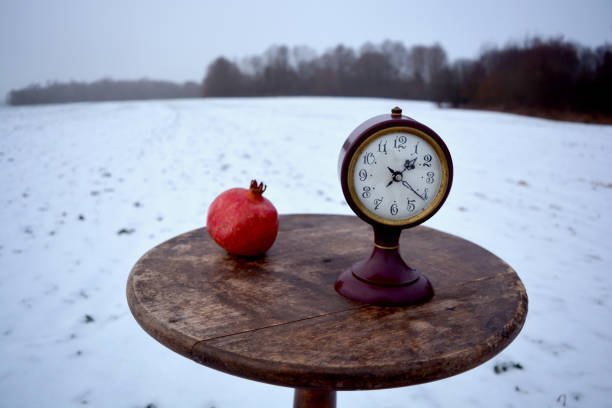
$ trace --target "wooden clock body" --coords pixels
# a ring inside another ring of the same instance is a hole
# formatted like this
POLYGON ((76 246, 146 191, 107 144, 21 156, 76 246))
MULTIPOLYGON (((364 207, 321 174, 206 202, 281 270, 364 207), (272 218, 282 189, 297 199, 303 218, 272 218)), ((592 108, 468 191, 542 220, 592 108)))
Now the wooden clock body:
POLYGON ((366 222, 372 225, 374 232, 374 248, 369 258, 354 265, 342 273, 336 281, 335 288, 338 293, 353 300, 371 304, 397 306, 421 303, 430 299, 434 294, 433 288, 427 278, 406 264, 400 255, 399 246, 399 238, 402 230, 420 224, 433 216, 446 200, 452 183, 453 169, 451 156, 444 142, 433 130, 409 117, 401 115, 401 109, 395 107, 390 114, 376 116, 362 123, 350 134, 343 145, 339 156, 338 169, 343 192, 347 202, 356 215, 366 222), (430 145, 435 146, 440 162, 445 164, 443 174, 444 179, 439 190, 437 198, 423 211, 416 216, 404 221, 388 221, 379 217, 374 217, 364 209, 351 193, 351 185, 353 177, 350 170, 352 160, 362 145, 373 135, 388 128, 406 129, 407 132, 422 135, 430 145))

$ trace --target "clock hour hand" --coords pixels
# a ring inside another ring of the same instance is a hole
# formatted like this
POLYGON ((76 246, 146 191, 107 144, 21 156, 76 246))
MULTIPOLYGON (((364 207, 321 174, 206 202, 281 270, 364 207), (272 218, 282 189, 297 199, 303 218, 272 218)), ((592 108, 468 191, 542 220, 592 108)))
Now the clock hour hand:
POLYGON ((408 188, 422 200, 425 200, 425 198, 418 193, 408 182, 404 181, 402 181, 402 184, 406 187, 408 188))
POLYGON ((418 158, 415 158, 411 160, 406 160, 404 163, 404 169, 402 170, 402 174, 405 170, 411 170, 415 168, 415 163, 417 159, 418 158))

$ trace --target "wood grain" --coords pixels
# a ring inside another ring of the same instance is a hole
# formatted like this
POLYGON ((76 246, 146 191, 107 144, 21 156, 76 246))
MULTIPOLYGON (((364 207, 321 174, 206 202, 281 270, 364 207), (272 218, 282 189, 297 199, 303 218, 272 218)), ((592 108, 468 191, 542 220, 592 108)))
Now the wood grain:
POLYGON ((520 279, 506 263, 481 247, 460 238, 421 226, 403 232, 400 251, 408 264, 428 277, 436 290, 436 296, 425 305, 393 308, 363 305, 341 297, 333 289, 334 280, 346 268, 369 255, 372 247, 372 229, 356 217, 323 215, 281 215, 278 240, 266 255, 257 259, 242 258, 228 255, 211 240, 205 229, 194 230, 161 244, 145 254, 133 268, 128 280, 127 293, 130 309, 142 328, 167 347, 197 362, 228 373, 259 381, 305 389, 313 388, 330 390, 375 389, 423 383, 454 375, 474 367, 494 356, 510 343, 522 328, 527 312, 527 297, 520 279))

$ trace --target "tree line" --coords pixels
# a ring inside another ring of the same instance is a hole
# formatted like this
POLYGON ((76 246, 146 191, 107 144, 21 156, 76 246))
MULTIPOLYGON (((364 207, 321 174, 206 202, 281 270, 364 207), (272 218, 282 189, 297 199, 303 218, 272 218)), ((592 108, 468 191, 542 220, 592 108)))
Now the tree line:
POLYGON ((45 85, 34 84, 25 88, 11 91, 8 96, 8 104, 13 105, 22 105, 55 103, 102 101, 113 101, 149 99, 163 99, 197 97, 201 97, 201 85, 195 82, 186 82, 182 84, 166 81, 142 79, 133 81, 125 80, 102 79, 91 83, 71 81, 67 83, 49 82, 45 85))
POLYGON ((210 63, 201 83, 190 82, 179 84, 163 81, 114 81, 108 79, 91 83, 50 83, 44 86, 36 85, 9 92, 9 103, 14 105, 35 103, 191 97, 315 95, 381 97, 428 100, 450 106, 522 111, 526 113, 573 112, 608 116, 612 115, 612 105, 608 99, 612 92, 612 44, 591 48, 560 38, 543 39, 535 37, 503 46, 486 48, 476 58, 450 61, 444 49, 439 44, 407 46, 400 42, 386 41, 379 44, 367 43, 357 49, 340 45, 319 54, 307 47, 273 46, 260 55, 234 60, 221 56, 210 63))
POLYGON ((592 49, 560 38, 542 39, 536 37, 517 43, 510 43, 501 48, 486 48, 476 59, 461 59, 451 62, 441 45, 407 47, 399 42, 386 41, 377 45, 367 44, 356 50, 340 45, 318 56, 311 51, 302 47, 291 48, 284 46, 270 48, 266 53, 235 62, 221 56, 209 65, 202 87, 204 96, 307 95, 323 95, 385 97, 428 100, 455 107, 470 107, 541 113, 554 112, 570 112, 612 115, 612 104, 609 100, 612 90, 612 45, 608 44, 592 49))

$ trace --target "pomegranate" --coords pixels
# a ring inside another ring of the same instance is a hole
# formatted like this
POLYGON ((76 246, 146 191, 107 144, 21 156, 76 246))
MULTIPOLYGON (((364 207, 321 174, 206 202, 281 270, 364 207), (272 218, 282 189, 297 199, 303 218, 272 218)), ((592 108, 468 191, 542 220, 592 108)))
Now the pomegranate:
POLYGON ((272 203, 262 195, 266 188, 262 183, 258 184, 256 180, 252 180, 249 189, 239 188, 232 188, 220 194, 210 205, 207 217, 207 230, 214 241, 231 254, 250 256, 260 255, 266 252, 272 245, 276 238, 278 230, 278 214, 272 203))

